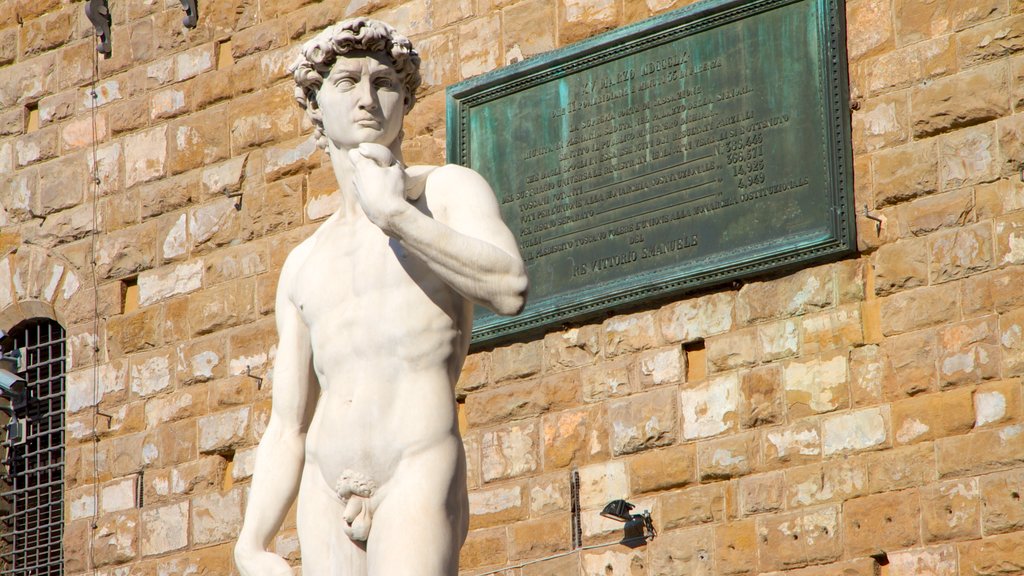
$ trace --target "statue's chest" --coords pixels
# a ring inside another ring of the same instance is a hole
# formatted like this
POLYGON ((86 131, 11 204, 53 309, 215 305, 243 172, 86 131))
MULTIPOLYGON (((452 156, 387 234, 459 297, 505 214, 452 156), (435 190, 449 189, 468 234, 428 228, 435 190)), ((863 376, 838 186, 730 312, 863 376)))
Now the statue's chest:
POLYGON ((333 231, 319 239, 299 270, 291 296, 303 316, 315 322, 318 315, 335 313, 337 309, 350 307, 360 302, 376 301, 386 294, 402 289, 410 283, 411 277, 421 274, 421 264, 409 255, 401 245, 378 230, 370 228, 333 231))

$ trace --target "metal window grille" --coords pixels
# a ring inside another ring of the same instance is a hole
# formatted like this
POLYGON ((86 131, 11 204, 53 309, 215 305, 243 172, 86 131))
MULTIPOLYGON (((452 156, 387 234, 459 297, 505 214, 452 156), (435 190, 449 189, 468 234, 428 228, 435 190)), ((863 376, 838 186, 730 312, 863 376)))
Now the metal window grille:
POLYGON ((2 509, 2 545, 0 549, 0 576, 63 576, 62 534, 63 530, 64 405, 65 401, 64 365, 65 355, 65 331, 58 323, 44 318, 23 323, 10 332, 14 348, 22 349, 25 354, 24 372, 18 374, 27 381, 27 393, 24 400, 13 402, 14 415, 24 423, 21 439, 5 437, 4 444, 6 450, 5 467, 0 505, 2 509))

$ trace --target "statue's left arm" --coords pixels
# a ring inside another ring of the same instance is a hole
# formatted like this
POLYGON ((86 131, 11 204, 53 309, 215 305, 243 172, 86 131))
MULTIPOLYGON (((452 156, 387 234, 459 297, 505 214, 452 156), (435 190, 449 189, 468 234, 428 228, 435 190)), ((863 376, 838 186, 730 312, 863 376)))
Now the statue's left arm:
POLYGON ((487 182, 475 171, 455 165, 442 166, 429 175, 426 195, 433 217, 423 213, 405 199, 404 172, 399 165, 382 167, 357 149, 349 153, 355 167, 356 192, 361 206, 370 220, 410 252, 424 261, 440 278, 465 297, 504 315, 515 315, 523 309, 528 283, 524 265, 514 236, 502 220, 494 194, 487 182))

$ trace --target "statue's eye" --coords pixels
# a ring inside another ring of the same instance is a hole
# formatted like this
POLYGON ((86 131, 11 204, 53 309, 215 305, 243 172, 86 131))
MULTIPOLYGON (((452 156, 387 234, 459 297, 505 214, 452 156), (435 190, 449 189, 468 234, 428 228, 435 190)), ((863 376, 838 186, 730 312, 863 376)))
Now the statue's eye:
POLYGON ((374 80, 374 85, 378 88, 391 89, 395 87, 395 82, 391 78, 385 77, 379 77, 374 80))
POLYGON ((335 80, 334 84, 339 88, 345 89, 353 87, 356 83, 356 79, 351 76, 341 76, 335 80))

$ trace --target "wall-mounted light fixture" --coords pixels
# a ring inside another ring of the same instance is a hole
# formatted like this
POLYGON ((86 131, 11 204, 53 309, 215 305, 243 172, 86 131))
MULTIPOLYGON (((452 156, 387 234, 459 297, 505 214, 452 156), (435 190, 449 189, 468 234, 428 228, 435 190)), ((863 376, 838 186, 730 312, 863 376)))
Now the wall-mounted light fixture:
POLYGON ((0 411, 8 415, 10 419, 6 427, 7 431, 6 440, 7 444, 18 444, 24 441, 25 436, 26 422, 24 418, 19 418, 16 411, 24 409, 27 397, 27 381, 17 374, 25 371, 25 354, 23 350, 19 349, 12 352, 0 354, 0 398, 7 400, 6 405, 0 406, 0 411))
POLYGON ((621 543, 628 546, 633 547, 642 545, 656 536, 652 518, 649 511, 645 511, 640 514, 632 514, 631 512, 635 506, 627 501, 619 499, 609 502, 599 515, 606 518, 624 523, 624 536, 621 543))

